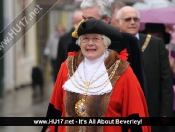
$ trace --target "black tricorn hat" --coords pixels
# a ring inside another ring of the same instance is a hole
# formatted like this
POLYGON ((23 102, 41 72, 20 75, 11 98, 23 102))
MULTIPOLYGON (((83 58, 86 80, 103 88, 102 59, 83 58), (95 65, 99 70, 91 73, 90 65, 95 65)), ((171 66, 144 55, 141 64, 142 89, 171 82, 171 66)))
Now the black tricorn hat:
POLYGON ((166 45, 167 44, 170 42, 171 35, 170 34, 166 32, 165 25, 161 23, 146 23, 145 27, 145 31, 144 29, 143 33, 154 33, 159 32, 163 33, 164 37, 165 41, 164 39, 166 45))
POLYGON ((121 41, 123 38, 121 33, 112 26, 111 25, 106 23, 99 19, 95 19, 93 18, 91 19, 90 19, 81 23, 78 28, 78 29, 77 33, 78 37, 84 34, 89 34, 93 33, 100 34, 107 36, 111 41, 112 42, 117 41, 121 41))

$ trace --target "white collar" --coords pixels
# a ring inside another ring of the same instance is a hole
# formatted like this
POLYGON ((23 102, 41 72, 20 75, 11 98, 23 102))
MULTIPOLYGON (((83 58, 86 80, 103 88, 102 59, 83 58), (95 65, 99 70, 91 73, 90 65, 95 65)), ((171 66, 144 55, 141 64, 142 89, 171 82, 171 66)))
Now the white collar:
POLYGON ((135 36, 139 41, 139 35, 138 32, 135 36))
POLYGON ((91 78, 92 78, 91 82, 93 82, 95 80, 96 80, 95 82, 91 84, 90 83, 89 89, 87 93, 87 95, 103 95, 103 94, 111 92, 112 88, 112 85, 109 79, 108 74, 106 71, 106 68, 103 61, 104 57, 106 57, 110 54, 109 53, 107 50, 101 57, 96 60, 92 61, 85 59, 85 75, 84 74, 84 69, 83 62, 80 63, 77 70, 75 72, 70 79, 67 80, 63 86, 64 89, 68 91, 77 93, 84 94, 85 84, 84 85, 83 81, 85 82, 91 78), (102 86, 95 88, 92 87, 100 86, 98 85, 103 84, 102 86), (95 71, 97 71, 96 72, 93 78, 92 77, 95 71), (101 77, 97 80, 96 79, 99 77, 101 77), (82 86, 81 86, 77 84, 81 84, 82 86), (86 80, 85 77, 85 76, 86 76, 86 80), (102 61, 102 65, 101 63, 102 61), (100 64, 100 68, 99 66, 100 64), (97 69, 98 67, 98 71, 97 69), (82 77, 82 81, 81 79, 82 77), (84 87, 82 87, 83 85, 84 87), (104 83, 105 82, 107 83, 104 83), (79 89, 80 88, 82 89, 79 89))

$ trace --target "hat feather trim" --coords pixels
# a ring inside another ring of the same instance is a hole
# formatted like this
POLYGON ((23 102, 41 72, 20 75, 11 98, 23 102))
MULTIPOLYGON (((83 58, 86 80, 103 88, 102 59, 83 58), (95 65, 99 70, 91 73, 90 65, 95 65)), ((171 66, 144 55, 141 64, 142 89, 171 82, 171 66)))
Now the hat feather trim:
POLYGON ((79 36, 78 35, 78 29, 82 22, 83 24, 84 20, 83 18, 77 25, 75 28, 74 32, 72 32, 72 37, 76 38, 77 40, 79 36))

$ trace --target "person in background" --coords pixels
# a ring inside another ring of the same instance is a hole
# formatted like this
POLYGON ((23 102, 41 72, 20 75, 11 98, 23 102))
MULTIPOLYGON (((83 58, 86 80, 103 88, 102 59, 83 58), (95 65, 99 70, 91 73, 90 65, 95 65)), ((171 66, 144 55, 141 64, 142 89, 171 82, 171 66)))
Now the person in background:
MULTIPOLYGON (((122 33, 122 35, 123 39, 121 41, 117 41, 113 42, 112 43, 108 48, 116 51, 119 53, 126 49, 129 55, 127 61, 129 61, 130 65, 137 77, 143 90, 145 95, 146 95, 146 91, 145 87, 146 83, 145 78, 143 67, 143 65, 141 53, 138 43, 138 41, 136 37, 127 33, 122 33)), ((83 0, 80 6, 82 10, 83 14, 82 16, 85 21, 93 18, 100 19, 105 22, 109 24, 111 23, 111 20, 113 12, 111 4, 109 1, 110 0, 95 0, 97 1, 91 0, 83 0)), ((71 42, 73 43, 68 46, 68 52, 72 52, 77 51, 81 48, 74 43, 76 42, 71 42)))
MULTIPOLYGON (((139 39, 142 51, 144 64, 145 66, 146 79, 147 83, 147 101, 149 113, 150 117, 163 117, 168 116, 166 117, 172 116, 172 108, 173 102, 172 104, 173 99, 172 82, 171 71, 168 59, 168 55, 163 42, 161 39, 150 35, 146 35, 138 33, 140 24, 139 25, 140 16, 137 10, 136 11, 133 7, 127 6, 125 6, 118 11, 116 18, 118 24, 118 28, 119 28, 121 32, 125 32, 134 35, 139 39)), ((163 128, 154 126, 156 127, 152 127, 152 132, 167 132, 163 128)))
POLYGON ((54 82, 56 79, 56 75, 58 75, 54 73, 56 73, 56 63, 57 51, 58 43, 62 34, 63 34, 65 30, 64 29, 62 25, 60 24, 59 23, 56 27, 54 32, 50 34, 49 38, 47 42, 46 46, 44 50, 44 55, 48 57, 51 61, 52 70, 53 78, 54 82))
POLYGON ((115 0, 112 4, 113 9, 113 13, 111 23, 112 27, 113 26, 117 29, 118 29, 116 19, 116 15, 119 9, 127 5, 124 3, 125 2, 115 0))
POLYGON ((59 45, 57 49, 56 65, 56 69, 55 74, 57 75, 61 65, 66 59, 67 57, 67 50, 68 46, 72 41, 72 37, 71 35, 74 30, 76 25, 82 20, 82 12, 81 10, 78 10, 74 11, 74 12, 72 16, 72 28, 66 33, 61 37, 58 45, 59 45))
POLYGON ((171 35, 168 33, 166 31, 165 25, 160 23, 146 23, 145 26, 145 28, 143 32, 142 33, 146 34, 150 34, 151 35, 162 39, 164 43, 165 44, 169 44, 170 42, 171 35))
MULTIPOLYGON (((146 23, 145 27, 145 31, 144 29, 143 33, 152 35, 153 36, 157 37, 163 40, 165 45, 168 44, 172 43, 169 41, 171 40, 172 42, 170 33, 172 30, 172 25, 171 27, 169 26, 166 27, 164 24, 160 23, 146 23)), ((170 66, 172 73, 173 87, 172 85, 173 91, 173 115, 175 118, 175 61, 173 56, 171 56, 171 53, 167 53, 170 55, 168 56, 169 60, 170 66)), ((171 128, 170 132, 173 132, 175 129, 175 127, 171 127, 170 130, 171 128)), ((171 50, 169 51, 168 49, 168 52, 171 52, 171 50)), ((172 55, 174 55, 173 52, 172 55)), ((173 37, 172 38, 173 40, 173 37)))
MULTIPOLYGON (((126 60, 127 58, 126 54, 119 54, 113 50, 109 50, 108 47, 111 43, 111 41, 120 41, 123 35, 112 26, 106 23, 99 19, 91 19, 86 21, 82 21, 75 29, 72 36, 76 38, 76 43, 81 49, 77 52, 73 52, 69 53, 68 59, 62 63, 50 102, 47 114, 47 117, 53 117, 57 118, 64 117, 128 117, 148 117, 148 111, 145 98, 142 90, 138 81, 129 64, 126 60)), ((52 126, 50 125, 41 131, 43 132, 47 131, 52 132, 76 132, 80 131, 87 132, 118 132, 129 131, 125 129, 130 129, 130 132, 150 132, 150 126, 143 126, 139 125, 130 127, 130 126, 88 126, 52 126)))

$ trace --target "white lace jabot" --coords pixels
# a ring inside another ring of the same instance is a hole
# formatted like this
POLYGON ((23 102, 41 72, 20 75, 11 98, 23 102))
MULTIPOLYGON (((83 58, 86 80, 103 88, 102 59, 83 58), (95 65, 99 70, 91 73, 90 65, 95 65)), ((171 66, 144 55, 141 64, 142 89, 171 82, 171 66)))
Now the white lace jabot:
POLYGON ((112 88, 112 85, 108 77, 108 73, 106 72, 106 68, 104 64, 104 58, 106 58, 109 54, 108 50, 107 52, 106 50, 105 53, 99 58, 95 60, 91 61, 85 58, 84 60, 85 66, 85 70, 82 61, 78 67, 78 68, 69 80, 67 80, 63 86, 64 89, 68 91, 77 93, 84 94, 85 87, 85 83, 84 82, 91 80, 90 82, 92 82, 95 80, 96 80, 94 83, 90 84, 87 94, 88 95, 103 95, 103 94, 111 92, 112 88), (85 76, 84 73, 84 69, 85 71, 85 76), (96 87, 96 86, 100 86, 101 87, 96 87), (85 78, 86 75, 86 80, 85 78), (102 61, 102 65, 101 63, 102 61), (99 66, 100 64, 100 68, 99 66), (92 75, 94 74, 94 76, 92 75), (93 79, 92 77, 93 76, 93 79), (98 78, 100 79, 97 79, 98 78), (105 82, 107 83, 104 83, 105 82))

